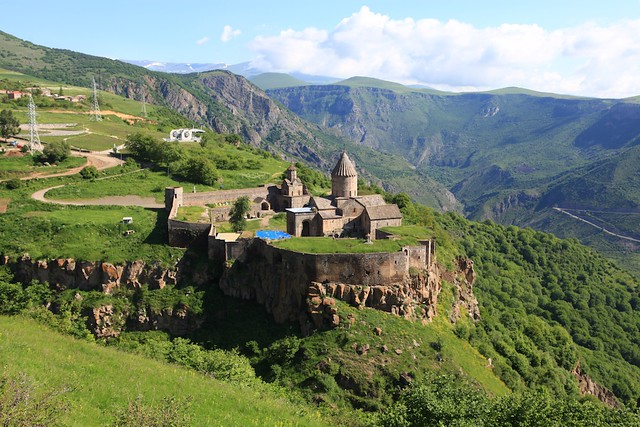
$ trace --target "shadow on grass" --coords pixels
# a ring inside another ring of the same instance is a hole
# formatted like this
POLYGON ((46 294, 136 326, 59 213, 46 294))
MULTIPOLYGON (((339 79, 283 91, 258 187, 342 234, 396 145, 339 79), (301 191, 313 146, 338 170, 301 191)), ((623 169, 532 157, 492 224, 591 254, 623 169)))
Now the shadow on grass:
POLYGON ((153 211, 156 215, 156 219, 155 224, 152 230, 148 235, 144 241, 144 243, 158 245, 164 245, 168 244, 168 214, 165 209, 158 209, 148 208, 149 211, 153 211))

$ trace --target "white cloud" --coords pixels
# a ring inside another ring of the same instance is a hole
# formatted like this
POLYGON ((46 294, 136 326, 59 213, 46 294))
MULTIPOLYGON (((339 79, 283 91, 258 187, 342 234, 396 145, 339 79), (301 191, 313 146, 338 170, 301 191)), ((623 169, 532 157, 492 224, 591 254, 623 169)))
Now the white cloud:
POLYGON ((234 30, 230 25, 225 25, 223 29, 223 31, 220 38, 222 42, 227 42, 241 34, 241 31, 237 29, 234 30))
POLYGON ((195 44, 202 45, 209 41, 209 37, 207 36, 206 36, 199 39, 195 42, 197 43, 195 44))
POLYGON ((640 20, 626 20, 607 26, 599 26, 591 23, 550 31, 536 25, 503 24, 497 27, 479 28, 454 20, 444 22, 433 19, 412 19, 394 20, 363 6, 358 12, 342 20, 333 30, 307 28, 300 31, 286 30, 275 36, 258 36, 249 46, 257 55, 252 65, 267 71, 300 72, 341 77, 363 75, 406 83, 420 83, 447 90, 489 89, 510 86, 517 86, 543 91, 605 97, 620 97, 640 95, 640 20))

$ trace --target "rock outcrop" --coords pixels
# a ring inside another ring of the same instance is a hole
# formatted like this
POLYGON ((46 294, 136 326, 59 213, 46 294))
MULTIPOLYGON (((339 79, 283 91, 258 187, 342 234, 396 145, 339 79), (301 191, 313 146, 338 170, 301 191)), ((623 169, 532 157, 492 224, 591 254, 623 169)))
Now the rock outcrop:
POLYGON ((164 330, 175 336, 183 336, 198 329, 204 320, 203 315, 197 315, 190 311, 185 306, 180 306, 172 308, 166 308, 158 312, 154 312, 148 308, 142 308, 129 318, 128 325, 130 330, 144 331, 155 330, 164 330))
POLYGON ((595 397, 606 405, 612 408, 619 408, 621 406, 612 392, 604 387, 598 384, 591 378, 583 372, 581 370, 580 363, 579 360, 572 372, 578 383, 580 394, 585 395, 590 395, 595 397))
POLYGON ((122 265, 115 265, 107 262, 77 261, 71 258, 62 258, 50 260, 34 260, 27 253, 14 262, 4 256, 2 261, 12 268, 17 281, 27 284, 34 280, 45 283, 59 290, 69 289, 94 290, 110 294, 117 288, 122 287, 137 288, 147 283, 151 289, 159 289, 168 284, 176 285, 178 271, 174 268, 164 267, 157 263, 146 263, 141 260, 127 262, 122 265))
POLYGON ((111 304, 98 307, 92 309, 87 312, 87 326, 92 332, 96 338, 109 338, 119 336, 126 321, 126 313, 121 312, 117 312, 111 304))
POLYGON ((474 269, 474 264, 472 260, 468 258, 461 257, 456 260, 456 270, 450 277, 453 281, 456 297, 450 315, 450 320, 454 323, 459 319, 462 313, 463 309, 467 312, 469 316, 474 322, 480 320, 480 314, 478 302, 473 292, 473 288, 476 278, 476 273, 474 269))

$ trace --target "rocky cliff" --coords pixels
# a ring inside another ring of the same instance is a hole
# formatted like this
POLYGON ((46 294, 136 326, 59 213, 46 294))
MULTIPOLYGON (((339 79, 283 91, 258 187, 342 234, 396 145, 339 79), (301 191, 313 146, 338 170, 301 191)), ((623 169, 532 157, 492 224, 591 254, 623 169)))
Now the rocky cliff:
POLYGON ((165 105, 197 123, 203 123, 217 132, 240 134, 245 142, 255 145, 276 147, 280 150, 290 155, 321 167, 329 165, 329 160, 325 160, 322 150, 309 125, 294 114, 277 104, 260 89, 241 76, 225 71, 213 71, 183 76, 169 76, 151 72, 141 80, 142 84, 120 76, 105 78, 104 85, 106 90, 131 98, 139 99, 143 96, 161 105, 165 105))
MULTIPOLYGON (((171 268, 162 266, 157 263, 146 263, 141 260, 127 262, 119 266, 106 262, 80 261, 72 259, 33 260, 27 253, 16 260, 12 260, 5 256, 0 256, 0 265, 8 265, 12 270, 17 281, 27 284, 36 281, 49 284, 51 288, 60 291, 71 289, 82 291, 96 291, 111 295, 117 288, 141 289, 144 284, 151 290, 177 284, 179 270, 177 266, 171 268)), ((124 305, 120 304, 116 307, 109 303, 87 308, 82 313, 87 319, 87 326, 98 339, 118 336, 124 329, 140 331, 163 330, 177 336, 184 335, 198 328, 204 320, 202 314, 196 314, 188 307, 181 304, 159 308, 153 308, 142 300, 135 303, 130 301, 124 305)), ((75 296, 75 300, 82 301, 82 295, 78 292, 75 296)), ((56 306, 49 307, 56 312, 56 306)))
POLYGON ((151 289, 159 289, 168 284, 176 285, 178 271, 174 268, 164 267, 157 263, 148 264, 141 260, 127 262, 122 265, 115 265, 110 263, 98 261, 77 261, 71 258, 62 258, 50 260, 35 260, 26 254, 14 261, 6 257, 0 257, 0 264, 9 265, 13 272, 17 281, 27 284, 34 280, 45 283, 59 290, 70 289, 77 289, 86 291, 95 290, 111 294, 115 288, 121 287, 138 288, 147 283, 151 289))
POLYGON ((580 363, 579 360, 572 372, 578 383, 580 394, 593 396, 608 406, 614 408, 618 408, 621 406, 612 392, 604 387, 598 384, 581 370, 580 363))
MULTIPOLYGON (((395 254, 323 254, 314 256, 277 249, 258 239, 241 256, 225 269, 220 282, 220 288, 226 295, 256 301, 264 306, 277 322, 298 321, 304 334, 315 328, 334 327, 345 321, 340 315, 335 303, 336 298, 358 308, 372 308, 426 323, 436 316, 438 300, 442 284, 442 274, 436 261, 419 268, 403 266, 402 252, 395 254)), ((472 260, 460 258, 456 272, 448 273, 449 281, 455 285, 457 297, 452 311, 459 317, 462 306, 473 320, 478 320, 480 315, 477 301, 473 293, 475 274, 472 260)))

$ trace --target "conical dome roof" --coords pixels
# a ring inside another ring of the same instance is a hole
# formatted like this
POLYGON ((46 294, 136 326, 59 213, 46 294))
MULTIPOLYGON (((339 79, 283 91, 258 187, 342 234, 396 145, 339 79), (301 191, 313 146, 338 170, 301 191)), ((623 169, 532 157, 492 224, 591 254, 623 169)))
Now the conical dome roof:
POLYGON ((345 151, 343 151, 341 156, 338 162, 332 171, 331 176, 342 177, 356 177, 357 173, 355 168, 353 164, 347 155, 345 151))

